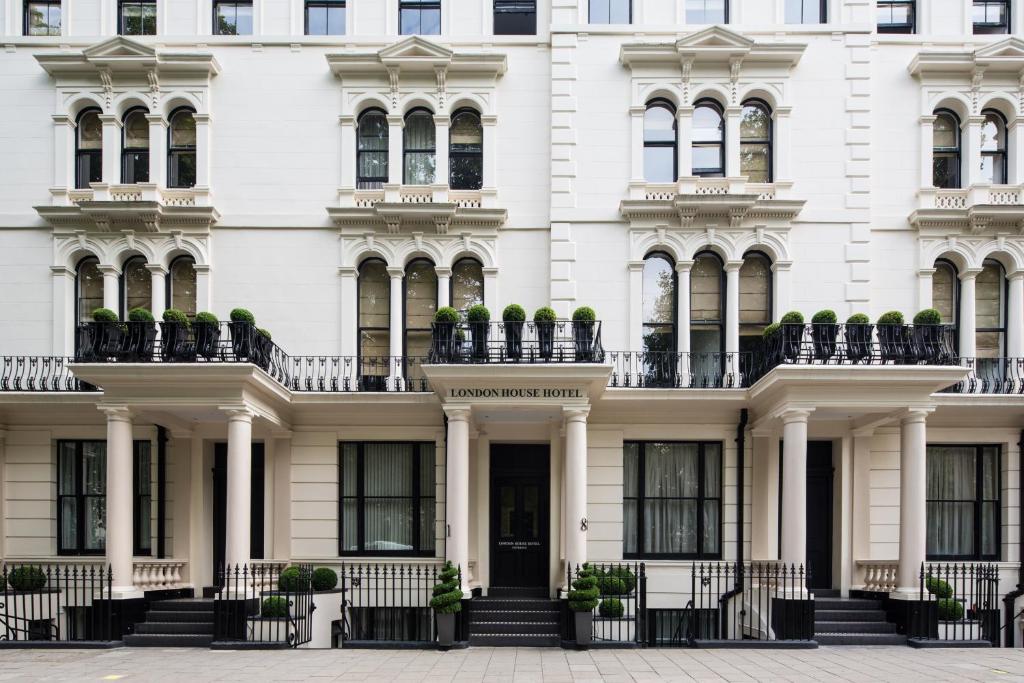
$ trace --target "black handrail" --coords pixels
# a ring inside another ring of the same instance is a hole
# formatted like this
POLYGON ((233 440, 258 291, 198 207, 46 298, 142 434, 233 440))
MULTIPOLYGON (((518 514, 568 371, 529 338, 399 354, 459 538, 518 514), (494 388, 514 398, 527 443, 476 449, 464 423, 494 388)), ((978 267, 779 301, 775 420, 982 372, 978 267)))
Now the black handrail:
POLYGON ((0 640, 13 641, 43 640, 50 641, 112 641, 121 637, 114 627, 111 589, 112 583, 112 570, 108 564, 52 564, 29 562, 5 562, 0 568, 0 578, 3 582, 0 598, 0 640))
POLYGON ((77 379, 68 367, 75 360, 71 357, 55 356, 1 356, 0 361, 0 391, 53 392, 89 392, 98 391, 97 387, 77 379))

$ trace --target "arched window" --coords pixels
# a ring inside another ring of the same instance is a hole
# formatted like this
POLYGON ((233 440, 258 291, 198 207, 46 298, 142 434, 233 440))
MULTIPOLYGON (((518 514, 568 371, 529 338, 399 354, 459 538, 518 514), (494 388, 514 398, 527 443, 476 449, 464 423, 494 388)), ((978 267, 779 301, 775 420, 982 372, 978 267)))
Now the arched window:
POLYGON ((168 140, 168 187, 175 188, 189 188, 195 186, 197 174, 196 150, 197 146, 196 124, 193 110, 186 108, 181 108, 173 111, 169 119, 168 140))
POLYGON ((703 177, 725 177, 725 131, 723 111, 720 105, 713 100, 706 100, 697 101, 693 114, 692 155, 693 175, 703 177))
POLYGON ((959 320, 959 279, 957 270, 953 263, 944 259, 938 259, 934 265, 935 271, 932 277, 932 305, 940 314, 942 324, 957 325, 959 320))
POLYGON ((772 115, 769 106, 760 100, 748 100, 743 106, 740 127, 740 174, 747 177, 751 183, 769 183, 773 181, 772 115))
POLYGON ((436 159, 436 142, 433 115, 430 111, 421 108, 413 110, 406 116, 403 137, 404 165, 403 182, 408 185, 428 185, 434 183, 436 159))
POLYGON ((79 189, 88 189, 91 183, 98 183, 102 181, 102 144, 103 132, 99 109, 87 109, 80 113, 77 120, 75 153, 76 163, 75 187, 79 189))
POLYGON ((474 305, 484 303, 484 287, 483 268, 480 262, 472 258, 462 258, 453 265, 452 270, 450 293, 452 307, 459 311, 464 312, 474 305))
POLYGON ((710 252, 700 252, 695 258, 691 273, 691 290, 690 294, 691 312, 691 351, 695 354, 709 354, 723 351, 724 294, 725 286, 723 263, 716 255, 710 252))
POLYGON ((194 259, 190 256, 179 256, 171 262, 169 270, 167 299, 169 307, 182 311, 190 318, 194 318, 197 312, 197 278, 194 259))
POLYGON ((430 350, 433 317, 437 309, 438 295, 438 284, 435 265, 427 259, 415 259, 407 265, 404 280, 404 356, 412 360, 406 370, 406 377, 410 377, 412 371, 420 366, 414 359, 426 359, 430 350))
POLYGON ((357 171, 356 188, 361 189, 380 189, 388 180, 389 130, 385 112, 379 109, 369 109, 360 115, 357 133, 357 171))
POLYGON ((140 107, 128 111, 123 119, 122 138, 122 153, 121 176, 122 183, 128 184, 143 183, 149 182, 149 124, 146 117, 148 113, 146 109, 140 107))
POLYGON ((643 273, 643 348, 646 353, 675 353, 676 345, 677 278, 673 259, 665 252, 654 252, 645 257, 643 273))
POLYGON ((977 275, 975 300, 976 304, 976 355, 980 358, 996 358, 1004 356, 1006 326, 1005 319, 1005 296, 1006 282, 1003 267, 999 262, 992 260, 985 260, 981 272, 977 275))
POLYGON ((933 128, 933 185, 938 188, 960 188, 961 142, 960 122, 956 114, 948 110, 936 110, 933 128))
POLYGON ((991 109, 983 110, 984 121, 981 132, 981 181, 992 184, 1005 184, 1007 180, 1007 130, 1006 121, 1000 112, 991 109))
POLYGON ((677 179, 677 134, 676 111, 671 103, 663 99, 655 99, 648 103, 644 116, 644 172, 646 181, 654 183, 674 183, 677 179))
POLYGON ((76 309, 78 323, 92 321, 92 314, 95 309, 103 307, 104 299, 104 279, 99 267, 99 260, 95 257, 86 257, 79 262, 76 271, 76 296, 77 300, 76 309))
POLYGON ((450 188, 454 190, 476 190, 482 188, 483 152, 483 132, 479 114, 471 109, 461 109, 456 112, 451 120, 449 161, 450 165, 450 188))
POLYGON ((121 309, 120 314, 123 319, 127 319, 128 312, 135 308, 143 308, 149 311, 152 307, 152 278, 150 272, 145 268, 146 262, 143 257, 134 257, 127 260, 122 268, 121 281, 121 309))
POLYGON ((759 252, 750 252, 744 256, 744 260, 739 272, 739 328, 741 352, 752 352, 758 350, 764 328, 772 322, 772 275, 770 259, 764 254, 759 252))
MULTIPOLYGON (((390 353, 390 279, 385 262, 381 259, 371 258, 363 262, 359 268, 358 289, 359 352, 364 369, 368 360, 386 358, 390 353)), ((385 366, 385 372, 377 374, 387 374, 385 366)))

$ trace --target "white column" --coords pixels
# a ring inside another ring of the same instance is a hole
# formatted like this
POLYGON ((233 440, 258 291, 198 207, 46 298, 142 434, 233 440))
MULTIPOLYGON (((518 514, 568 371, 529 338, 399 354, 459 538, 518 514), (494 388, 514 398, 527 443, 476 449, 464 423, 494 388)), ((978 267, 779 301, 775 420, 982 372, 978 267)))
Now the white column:
POLYGON ((778 552, 779 441, 777 432, 770 430, 752 432, 752 501, 751 560, 772 560, 777 558, 778 552))
POLYGON ((791 166, 792 151, 791 146, 791 107, 778 107, 773 113, 775 127, 774 132, 775 139, 774 143, 775 147, 773 156, 774 170, 773 178, 777 181, 788 181, 792 179, 791 166))
POLYGON ((197 280, 196 292, 197 302, 197 312, 212 310, 212 288, 211 267, 207 264, 199 264, 197 263, 193 265, 197 280))
POLYGON ((964 270, 960 275, 960 309, 959 332, 959 355, 964 358, 974 358, 976 354, 976 279, 981 269, 974 268, 964 270))
POLYGON ((211 149, 210 130, 213 118, 208 114, 195 114, 194 118, 196 126, 196 189, 209 192, 211 183, 211 149))
POLYGON ((225 563, 229 566, 233 565, 248 564, 250 560, 251 506, 252 421, 253 413, 247 409, 226 410, 228 417, 227 473, 225 563))
POLYGON ((771 268, 774 275, 773 290, 773 319, 779 319, 783 313, 790 309, 790 280, 792 263, 779 261, 772 264, 771 268))
POLYGON ((489 310, 494 317, 500 317, 500 311, 498 311, 499 294, 498 281, 498 269, 495 267, 484 267, 482 271, 484 279, 484 304, 489 310))
MULTIPOLYGON (((75 186, 74 149, 74 141, 76 125, 75 120, 65 114, 52 116, 54 127, 54 165, 53 186, 57 188, 70 189, 75 186)), ((66 194, 61 203, 67 204, 66 194)))
POLYGON ((189 555, 190 565, 189 574, 194 585, 206 585, 212 582, 219 568, 212 567, 212 530, 209 522, 211 509, 208 505, 208 499, 212 497, 212 481, 210 475, 212 463, 207 461, 203 438, 193 431, 190 439, 189 454, 189 555))
POLYGON ((851 535, 852 561, 872 559, 870 549, 870 535, 871 449, 873 441, 873 429, 853 430, 852 436, 853 470, 852 495, 852 526, 851 535))
POLYGON ((963 162, 966 166, 961 173, 962 186, 966 187, 983 181, 980 176, 981 170, 981 151, 982 127, 985 119, 982 115, 968 117, 967 121, 962 125, 963 139, 966 146, 963 162))
MULTIPOLYGON (((1015 119, 1008 124, 1008 150, 1009 154, 1008 183, 1014 185, 1024 183, 1024 129, 1022 129, 1022 121, 1015 119)), ((1022 13, 1018 12, 1015 14, 1019 15, 1022 13)))
POLYGON ((642 289, 644 261, 632 261, 628 263, 629 275, 629 313, 628 348, 629 352, 638 353, 642 351, 642 328, 643 322, 642 289))
POLYGON ((388 184, 399 185, 403 182, 403 149, 404 141, 403 137, 404 119, 399 115, 387 115, 389 130, 388 179, 388 184))
POLYGON ((121 132, 122 124, 115 115, 100 115, 99 118, 102 124, 102 183, 108 185, 121 183, 120 157, 121 153, 121 132))
POLYGON ((390 277, 390 356, 394 359, 400 358, 403 354, 403 298, 402 300, 404 269, 396 267, 388 267, 387 271, 390 277))
POLYGON ((52 353, 56 355, 71 355, 74 350, 74 344, 76 309, 78 303, 75 299, 75 271, 67 266, 51 266, 53 306, 53 330, 52 353))
POLYGON ((358 330, 357 311, 358 289, 358 272, 356 268, 351 266, 344 266, 338 268, 341 290, 340 329, 339 334, 341 355, 347 357, 355 357, 358 353, 358 330))
POLYGON ((435 266, 438 285, 437 289, 438 293, 438 308, 446 307, 450 306, 450 282, 452 270, 450 267, 435 266))
POLYGON ((272 485, 274 489, 274 516, 272 522, 274 529, 272 551, 272 558, 291 558, 291 531, 292 509, 291 482, 291 458, 292 442, 290 437, 271 439, 274 443, 274 464, 272 485))
POLYGON ((807 437, 809 410, 793 409, 782 414, 783 428, 783 459, 781 560, 785 563, 806 567, 806 533, 807 437))
POLYGON ((462 568, 464 584, 468 577, 469 525, 469 423, 471 412, 467 406, 444 408, 448 419, 448 433, 446 458, 447 484, 447 524, 446 559, 462 568))
POLYGON ((692 163, 692 129, 694 108, 690 106, 681 106, 677 111, 677 134, 678 178, 693 176, 692 163))
POLYGON ((679 369, 681 386, 689 386, 690 376, 691 359, 689 355, 691 351, 691 331, 690 327, 691 315, 691 272, 694 261, 678 261, 676 267, 678 281, 677 300, 677 340, 676 349, 680 356, 679 369))
POLYGON ((918 272, 918 310, 922 310, 933 307, 933 276, 935 272, 935 268, 921 268, 918 272))
POLYGON ((726 110, 726 176, 730 178, 740 177, 740 128, 742 108, 730 106, 726 110))
POLYGON ((731 261, 725 264, 726 282, 726 303, 725 338, 728 362, 727 371, 734 372, 739 372, 739 319, 740 307, 739 303, 740 271, 743 261, 731 261))
POLYGON ((116 593, 130 593, 134 591, 133 576, 133 458, 132 415, 125 406, 101 408, 106 414, 107 420, 106 487, 106 554, 112 573, 112 590, 116 593))
POLYGON ((483 136, 483 159, 482 190, 493 190, 498 187, 497 146, 496 147, 497 115, 482 115, 481 121, 483 136))
POLYGON ((918 594, 920 588, 919 577, 922 563, 926 560, 926 522, 927 518, 926 489, 926 410, 913 410, 901 421, 900 444, 900 526, 899 567, 897 580, 898 592, 918 594))
POLYGON ((933 187, 934 180, 933 171, 933 156, 934 134, 933 129, 936 118, 933 114, 920 117, 920 157, 919 161, 920 171, 920 186, 923 188, 933 187))
POLYGON ((168 305, 167 299, 166 284, 167 269, 162 264, 156 263, 147 263, 145 267, 149 270, 151 277, 151 312, 158 321, 162 319, 162 316, 168 305))
MULTIPOLYGON (((117 313, 120 309, 120 270, 117 266, 111 265, 100 265, 99 269, 103 276, 103 306, 117 313)), ((86 314, 91 314, 91 311, 87 311, 86 314)))
POLYGON ((443 185, 448 186, 450 177, 449 168, 449 141, 450 117, 445 115, 436 115, 433 117, 435 128, 435 138, 436 160, 434 184, 443 185))
POLYGON ((340 187, 347 189, 354 189, 356 185, 356 172, 357 136, 356 117, 351 114, 339 115, 339 122, 341 126, 341 161, 340 172, 341 176, 340 187))
POLYGON ((167 160, 166 156, 167 126, 161 114, 150 114, 146 116, 149 126, 149 182, 160 188, 166 187, 166 178, 167 160))
POLYGON ((639 105, 630 108, 631 136, 631 182, 641 183, 645 181, 644 164, 644 139, 643 134, 645 106, 639 105))
POLYGON ((566 444, 565 449, 566 475, 565 490, 566 497, 564 527, 566 561, 573 565, 581 564, 587 560, 587 528, 589 524, 587 512, 587 420, 589 407, 567 407, 563 409, 565 421, 566 444))
POLYGON ((1024 271, 1017 271, 1007 275, 1008 283, 1007 335, 1006 356, 1012 358, 1019 358, 1024 357, 1024 271))

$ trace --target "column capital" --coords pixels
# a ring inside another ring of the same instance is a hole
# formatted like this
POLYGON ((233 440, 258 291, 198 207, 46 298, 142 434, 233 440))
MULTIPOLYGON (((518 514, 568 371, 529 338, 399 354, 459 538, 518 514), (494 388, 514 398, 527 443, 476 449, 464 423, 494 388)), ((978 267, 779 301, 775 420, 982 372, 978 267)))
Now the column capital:
POLYGON ((936 409, 933 407, 912 407, 908 409, 908 413, 901 418, 901 424, 903 425, 917 423, 922 423, 926 422, 927 416, 936 409))
POLYGON ((400 115, 391 114, 386 116, 387 124, 388 122, 389 127, 395 127, 404 128, 404 117, 400 115))
POLYGON ((339 266, 338 269, 338 274, 343 277, 356 277, 358 274, 358 269, 354 266, 339 266))
POLYGON ((443 409, 447 417, 449 422, 469 422, 472 412, 471 408, 466 405, 453 405, 451 406, 445 406, 443 409))
POLYGON ((152 274, 165 276, 168 274, 168 270, 163 264, 157 263, 146 263, 145 268, 152 274))
POLYGON ((771 270, 774 272, 789 272, 792 268, 792 261, 777 261, 771 264, 771 270))
POLYGON ((120 276, 121 270, 118 266, 110 264, 101 264, 96 267, 103 275, 111 275, 120 276))
POLYGON ((632 117, 643 117, 647 109, 646 105, 636 105, 630 107, 629 112, 632 117))
POLYGON ((744 262, 741 260, 730 260, 725 263, 723 268, 726 273, 734 272, 738 272, 742 266, 744 262))
POLYGON ((677 273, 689 273, 691 270, 695 262, 691 260, 685 261, 678 261, 675 268, 677 273))
POLYGON ((343 114, 338 117, 339 125, 348 126, 354 126, 356 121, 356 116, 353 114, 343 114))
POLYGON ((577 422, 586 423, 590 410, 590 406, 563 406, 563 417, 566 423, 577 422))
POLYGON ((208 113, 196 113, 192 115, 194 120, 197 125, 208 125, 212 123, 212 115, 208 113))
POLYGON ((802 408, 789 408, 784 410, 780 415, 783 424, 800 423, 806 423, 810 415, 814 410, 814 408, 802 408))
POLYGON ((960 281, 969 280, 973 280, 982 272, 983 268, 965 268, 958 273, 960 281))
POLYGON ((919 123, 925 125, 933 125, 937 118, 933 113, 929 115, 923 115, 919 117, 919 123))
POLYGON ((97 116, 103 126, 112 125, 121 128, 123 124, 117 116, 109 114, 102 114, 97 116))
POLYGON ((485 127, 492 127, 497 125, 498 118, 497 115, 491 114, 485 114, 480 116, 481 125, 485 127))
POLYGON ((105 414, 108 422, 124 422, 131 423, 132 419, 132 412, 126 405, 101 405, 97 408, 105 414))
POLYGON ((400 279, 404 278, 405 272, 404 268, 398 267, 387 267, 386 270, 388 274, 392 280, 396 279, 400 279))
POLYGON ((225 413, 229 422, 244 422, 251 423, 255 415, 253 411, 247 407, 243 406, 221 406, 220 410, 225 413))
POLYGON ((450 126, 451 122, 451 117, 447 115, 434 114, 433 119, 435 126, 450 126))
POLYGON ((687 104, 686 105, 682 105, 677 108, 677 119, 680 120, 685 119, 691 117, 694 111, 694 106, 687 104))
POLYGON ((65 125, 71 128, 77 127, 76 121, 70 116, 66 114, 56 114, 51 116, 51 118, 55 125, 65 125))
POLYGON ((446 277, 450 278, 452 274, 452 268, 445 266, 435 266, 435 272, 438 277, 446 277))
POLYGON ((918 277, 921 278, 932 277, 936 271, 934 267, 932 268, 920 268, 918 271, 918 277))
POLYGON ((493 277, 498 275, 499 271, 497 267, 492 266, 488 267, 484 267, 480 270, 485 277, 489 276, 493 277))
POLYGON ((72 268, 66 265, 55 265, 50 267, 51 273, 54 277, 58 277, 62 276, 69 277, 76 277, 76 271, 72 268))
POLYGON ((1006 274, 1007 281, 1015 281, 1019 280, 1024 279, 1024 270, 1019 269, 1006 274))
POLYGON ((161 114, 146 114, 145 117, 149 124, 154 125, 167 126, 167 122, 161 114))
POLYGON ((774 108, 773 115, 776 119, 789 117, 792 112, 792 106, 782 106, 774 108))
POLYGON ((627 266, 628 270, 632 272, 642 272, 646 261, 640 260, 638 261, 628 261, 627 266))

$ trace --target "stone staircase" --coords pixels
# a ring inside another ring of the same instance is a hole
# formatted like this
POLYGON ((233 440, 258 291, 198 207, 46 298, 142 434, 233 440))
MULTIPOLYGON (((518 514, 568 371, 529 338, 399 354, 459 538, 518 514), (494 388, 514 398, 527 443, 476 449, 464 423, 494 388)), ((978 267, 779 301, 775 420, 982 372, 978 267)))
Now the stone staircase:
POLYGON ((886 615, 879 600, 865 599, 841 598, 838 590, 813 590, 815 609, 815 640, 821 645, 907 645, 907 637, 896 633, 896 625, 886 621, 886 615))
POLYGON ((490 587, 487 597, 477 597, 469 602, 469 644, 474 645, 501 646, 559 646, 560 640, 559 601, 549 599, 547 589, 490 587))
POLYGON ((214 631, 214 600, 188 598, 157 601, 152 602, 145 621, 136 625, 135 633, 124 637, 125 646, 150 647, 209 647, 212 643, 214 631))

